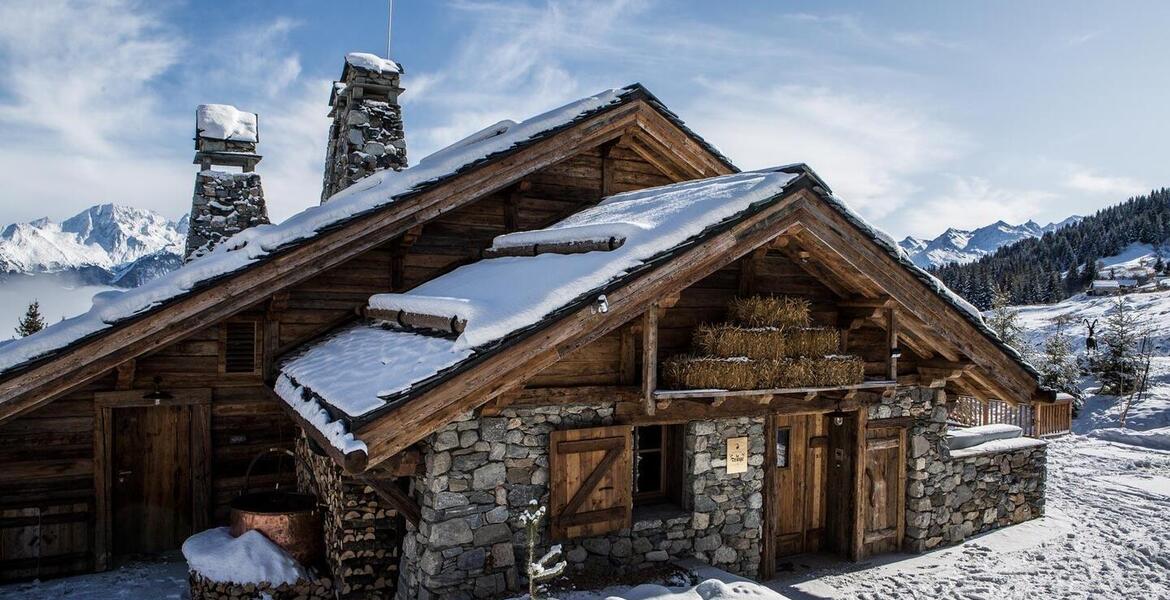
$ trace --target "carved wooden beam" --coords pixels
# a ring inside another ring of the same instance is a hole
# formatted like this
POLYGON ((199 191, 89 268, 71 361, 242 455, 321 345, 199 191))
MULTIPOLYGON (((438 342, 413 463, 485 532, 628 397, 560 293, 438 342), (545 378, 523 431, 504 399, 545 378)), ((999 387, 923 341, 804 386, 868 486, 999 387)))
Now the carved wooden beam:
POLYGON ((379 479, 372 477, 361 475, 357 478, 368 486, 383 500, 393 508, 403 515, 403 517, 417 528, 421 519, 421 510, 416 502, 389 480, 379 479))

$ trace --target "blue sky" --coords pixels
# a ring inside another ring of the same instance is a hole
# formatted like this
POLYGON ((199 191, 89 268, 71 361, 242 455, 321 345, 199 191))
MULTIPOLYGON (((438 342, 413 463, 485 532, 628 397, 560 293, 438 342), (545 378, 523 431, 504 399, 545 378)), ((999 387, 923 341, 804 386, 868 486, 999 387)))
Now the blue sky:
MULTIPOLYGON (((406 67, 404 103, 409 157, 415 159, 503 117, 519 119, 602 89, 640 81, 743 168, 807 161, 860 212, 895 235, 934 236, 949 226, 974 227, 997 220, 1046 222, 1088 212, 1168 182, 1164 141, 1169 139, 1170 4, 1131 2, 1118 6, 1070 2, 691 2, 628 0, 510 2, 397 0, 392 56, 406 67)), ((70 215, 93 203, 112 202, 151 208, 174 218, 187 210, 193 181, 193 106, 206 102, 230 103, 260 113, 263 162, 259 166, 274 221, 317 202, 325 143, 328 88, 348 51, 384 52, 386 3, 382 0, 221 2, 6 0, 0 5, 0 223, 70 215)))

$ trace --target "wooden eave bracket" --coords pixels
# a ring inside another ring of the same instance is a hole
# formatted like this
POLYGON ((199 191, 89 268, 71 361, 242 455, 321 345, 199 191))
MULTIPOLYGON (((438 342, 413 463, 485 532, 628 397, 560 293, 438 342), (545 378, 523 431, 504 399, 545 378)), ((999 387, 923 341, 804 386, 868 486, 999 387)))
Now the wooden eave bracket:
POLYGON ((372 489, 377 496, 401 514, 408 521, 417 528, 421 519, 421 510, 417 502, 399 489, 389 480, 362 475, 356 477, 372 489))

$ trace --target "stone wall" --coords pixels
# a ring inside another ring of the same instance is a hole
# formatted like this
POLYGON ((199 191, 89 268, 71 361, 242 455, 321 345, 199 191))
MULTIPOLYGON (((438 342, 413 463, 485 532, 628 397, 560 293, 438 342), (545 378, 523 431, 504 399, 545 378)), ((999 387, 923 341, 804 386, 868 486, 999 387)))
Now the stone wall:
POLYGON ((315 494, 324 507, 322 511, 326 560, 339 599, 395 598, 400 550, 406 526, 403 519, 391 508, 385 507, 372 489, 362 483, 344 475, 338 465, 327 456, 313 452, 303 434, 297 442, 298 487, 303 491, 315 494))
MULTIPOLYGON (((612 404, 586 405, 506 409, 501 416, 477 419, 466 416, 429 437, 422 445, 426 459, 426 474, 417 481, 422 518, 417 534, 408 535, 403 547, 399 598, 488 598, 523 586, 524 531, 516 519, 531 499, 548 505, 548 435, 553 430, 611 425, 613 410, 612 404)), ((748 576, 758 572, 761 538, 764 435, 763 420, 742 418, 692 423, 686 426, 684 496, 681 506, 636 507, 632 526, 607 535, 561 542, 571 573, 598 571, 610 573, 634 570, 654 563, 694 556, 748 576), (726 475, 726 438, 751 437, 748 473, 726 475)))
POLYGON ((1042 444, 1011 452, 952 458, 946 444, 947 397, 944 391, 925 388, 899 389, 894 397, 868 407, 869 420, 909 417, 913 420, 908 428, 906 530, 903 546, 906 551, 920 552, 961 542, 971 535, 1034 518, 1044 513, 1045 449, 1042 444))
POLYGON ((211 170, 204 170, 197 173, 184 258, 188 261, 206 254, 222 241, 243 230, 257 225, 269 223, 260 177, 257 173, 235 173, 211 170))
POLYGON ((321 202, 355 182, 377 171, 388 169, 401 170, 407 167, 406 149, 401 110, 397 98, 401 91, 398 73, 371 71, 349 64, 344 72, 344 80, 336 85, 330 115, 333 119, 327 152, 321 202))

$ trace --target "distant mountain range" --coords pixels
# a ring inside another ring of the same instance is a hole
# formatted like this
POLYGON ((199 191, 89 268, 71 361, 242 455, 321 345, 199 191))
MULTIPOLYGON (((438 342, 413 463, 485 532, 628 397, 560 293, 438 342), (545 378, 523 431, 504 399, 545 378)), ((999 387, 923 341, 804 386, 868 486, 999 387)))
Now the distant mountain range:
POLYGON ((152 211, 111 204, 104 204, 91 207, 72 217, 58 223, 45 218, 6 226, 0 233, 0 282, 11 282, 28 278, 57 280, 64 285, 109 286, 124 288, 136 287, 181 265, 187 227, 187 216, 176 223, 152 211))
POLYGON ((1032 220, 1019 225, 1011 225, 1001 220, 989 225, 973 230, 963 230, 950 228, 934 239, 924 240, 908 236, 898 243, 910 257, 914 263, 924 268, 940 266, 952 263, 966 264, 993 253, 1001 247, 1013 244, 1024 239, 1042 237, 1045 233, 1063 228, 1081 221, 1083 217, 1073 216, 1062 221, 1042 226, 1032 220))

